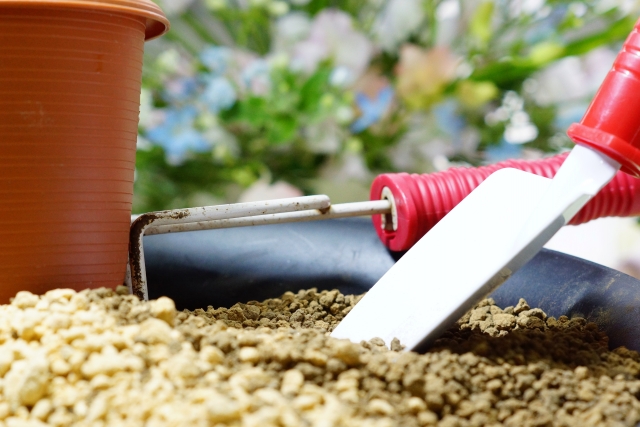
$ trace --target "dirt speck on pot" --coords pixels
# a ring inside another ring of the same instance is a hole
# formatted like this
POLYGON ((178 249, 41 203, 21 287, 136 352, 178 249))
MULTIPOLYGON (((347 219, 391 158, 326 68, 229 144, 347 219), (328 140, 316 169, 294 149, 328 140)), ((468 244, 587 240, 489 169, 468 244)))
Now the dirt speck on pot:
POLYGON ((40 297, 23 291, 8 305, 0 306, 0 426, 78 425, 231 426, 469 426, 544 426, 635 425, 640 419, 640 355, 623 348, 608 350, 606 336, 585 319, 553 318, 522 300, 514 307, 499 308, 491 299, 483 300, 437 341, 427 354, 403 352, 401 342, 384 343, 379 338, 357 344, 327 336, 360 298, 311 289, 260 302, 255 301, 226 308, 176 312, 174 303, 166 297, 146 303, 122 292, 102 289, 90 291, 53 290, 40 297))

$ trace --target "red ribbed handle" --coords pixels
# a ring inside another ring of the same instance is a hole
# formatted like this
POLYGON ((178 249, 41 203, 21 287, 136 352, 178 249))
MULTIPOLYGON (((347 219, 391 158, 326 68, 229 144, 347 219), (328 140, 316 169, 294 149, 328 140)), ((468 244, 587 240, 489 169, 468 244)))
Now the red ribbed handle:
MULTIPOLYGON (((475 168, 455 168, 441 172, 421 175, 401 173, 380 175, 374 180, 371 190, 371 200, 380 200, 385 187, 390 190, 395 201, 398 225, 396 230, 392 230, 390 226, 383 228, 381 215, 374 215, 373 220, 376 231, 385 245, 393 251, 407 250, 412 246, 465 197, 493 172, 503 168, 513 168, 549 178, 553 177, 568 154, 563 154, 540 160, 510 160, 487 166, 475 168)), ((611 216, 633 216, 640 215, 640 180, 624 173, 619 172, 614 179, 571 220, 570 224, 580 224, 596 218, 611 216)))

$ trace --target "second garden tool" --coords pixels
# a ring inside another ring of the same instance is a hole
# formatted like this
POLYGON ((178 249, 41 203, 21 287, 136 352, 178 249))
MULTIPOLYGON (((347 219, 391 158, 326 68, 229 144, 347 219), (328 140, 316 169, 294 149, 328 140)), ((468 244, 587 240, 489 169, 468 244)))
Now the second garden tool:
POLYGON ((612 179, 620 168, 636 176, 640 175, 640 21, 625 43, 581 123, 570 126, 568 133, 577 144, 552 180, 512 169, 503 169, 491 175, 422 238, 361 300, 331 334, 335 337, 359 341, 379 337, 388 342, 397 337, 409 349, 417 350, 427 345, 479 300, 500 285, 539 251, 545 243, 612 179))
MULTIPOLYGON (((392 213, 385 215, 376 215, 372 217, 376 232, 385 245, 393 251, 405 251, 409 249, 479 185, 495 171, 506 168, 517 169, 547 178, 553 178, 569 153, 566 153, 538 160, 527 160, 513 159, 486 166, 474 168, 459 167, 440 172, 422 175, 401 173, 379 175, 373 182, 371 188, 371 200, 388 198, 392 203, 392 213)), ((619 171, 612 181, 601 190, 596 197, 589 201, 569 223, 574 226, 600 217, 617 216, 623 217, 640 215, 640 179, 619 171)))
MULTIPOLYGON (((148 292, 144 259, 143 235, 290 222, 297 222, 367 215, 372 215, 376 231, 386 246, 394 251, 406 251, 486 178, 495 171, 511 167, 546 177, 553 177, 566 158, 566 153, 540 160, 510 160, 493 165, 475 168, 456 168, 441 172, 421 175, 397 174, 383 174, 374 180, 371 190, 371 201, 333 205, 327 196, 314 196, 230 205, 215 206, 150 213, 138 216, 131 228, 130 259, 132 277, 128 278, 131 289, 142 298, 147 298, 148 292)), ((579 224, 599 217, 610 216, 629 216, 640 215, 640 180, 620 172, 611 183, 607 186, 577 214, 570 223, 579 224)))

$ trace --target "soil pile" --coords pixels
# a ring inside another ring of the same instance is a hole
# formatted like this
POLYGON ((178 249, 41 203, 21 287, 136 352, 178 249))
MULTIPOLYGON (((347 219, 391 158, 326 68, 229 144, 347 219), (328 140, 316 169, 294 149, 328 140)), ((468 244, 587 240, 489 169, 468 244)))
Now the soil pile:
POLYGON ((237 305, 228 309, 211 309, 178 313, 168 297, 144 304, 121 289, 117 292, 104 289, 91 291, 54 290, 41 297, 21 291, 11 303, 0 308, 0 426, 80 425, 251 426, 476 426, 484 425, 541 426, 635 425, 640 418, 640 355, 627 349, 607 350, 607 337, 582 319, 553 318, 521 301, 516 307, 498 308, 491 299, 483 301, 460 320, 426 355, 403 351, 397 341, 388 349, 379 338, 359 344, 329 338, 328 333, 359 299, 333 292, 302 291, 270 300, 237 305))

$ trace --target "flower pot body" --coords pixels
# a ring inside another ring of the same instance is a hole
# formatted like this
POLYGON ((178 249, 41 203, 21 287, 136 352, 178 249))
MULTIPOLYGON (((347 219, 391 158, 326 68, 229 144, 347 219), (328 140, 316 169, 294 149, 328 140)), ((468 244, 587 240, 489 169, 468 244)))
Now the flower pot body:
POLYGON ((87 2, 23 1, 0 1, 0 303, 5 303, 20 289, 38 293, 61 287, 79 289, 121 285, 126 272, 141 83, 143 46, 147 33, 149 17, 128 11, 114 10, 87 2))

